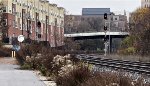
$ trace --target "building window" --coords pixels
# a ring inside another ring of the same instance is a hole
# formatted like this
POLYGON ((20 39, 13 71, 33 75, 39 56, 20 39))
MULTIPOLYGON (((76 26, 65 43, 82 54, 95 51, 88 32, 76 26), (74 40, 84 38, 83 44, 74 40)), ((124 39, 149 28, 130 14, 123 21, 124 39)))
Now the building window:
POLYGON ((15 27, 15 20, 13 20, 13 27, 15 27))
POLYGON ((117 20, 117 18, 114 19, 117 20))
POLYGON ((6 8, 5 6, 3 12, 6 12, 6 8))

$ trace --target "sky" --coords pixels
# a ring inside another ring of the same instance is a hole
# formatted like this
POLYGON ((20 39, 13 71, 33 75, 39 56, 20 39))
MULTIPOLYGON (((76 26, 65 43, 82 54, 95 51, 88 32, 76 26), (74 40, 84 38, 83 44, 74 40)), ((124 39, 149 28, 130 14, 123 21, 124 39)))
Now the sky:
POLYGON ((82 13, 82 8, 110 8, 112 13, 113 12, 120 14, 118 13, 123 13, 125 9, 127 12, 131 12, 135 10, 141 6, 141 0, 48 0, 51 2, 49 3, 54 3, 58 5, 59 7, 63 7, 67 10, 68 14, 79 15, 83 14, 82 13))

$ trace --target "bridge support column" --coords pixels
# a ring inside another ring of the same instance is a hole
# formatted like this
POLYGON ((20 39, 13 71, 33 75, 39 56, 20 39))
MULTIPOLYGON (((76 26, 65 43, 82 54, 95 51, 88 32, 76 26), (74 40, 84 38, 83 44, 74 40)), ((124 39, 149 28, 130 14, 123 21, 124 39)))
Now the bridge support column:
POLYGON ((110 47, 109 51, 111 55, 112 52, 112 37, 110 37, 110 46, 109 49, 110 47))

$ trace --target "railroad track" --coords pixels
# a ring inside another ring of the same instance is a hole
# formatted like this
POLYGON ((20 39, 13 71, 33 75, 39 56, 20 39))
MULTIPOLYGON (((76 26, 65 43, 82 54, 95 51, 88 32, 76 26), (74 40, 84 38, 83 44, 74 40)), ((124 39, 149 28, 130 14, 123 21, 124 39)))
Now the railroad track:
POLYGON ((99 58, 93 55, 89 55, 81 54, 82 55, 77 55, 77 58, 81 60, 89 63, 90 64, 95 65, 101 67, 107 67, 116 69, 120 69, 122 70, 136 72, 142 74, 150 75, 150 62, 145 63, 143 62, 136 61, 134 62, 127 60, 110 59, 106 58, 99 58))

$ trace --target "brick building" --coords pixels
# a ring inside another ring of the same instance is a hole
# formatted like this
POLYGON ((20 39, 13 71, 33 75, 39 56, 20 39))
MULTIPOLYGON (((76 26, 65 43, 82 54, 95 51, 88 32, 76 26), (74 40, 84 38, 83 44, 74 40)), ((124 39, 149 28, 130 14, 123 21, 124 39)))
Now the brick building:
POLYGON ((4 5, 3 14, 4 12, 6 23, 7 21, 7 28, 8 30, 6 35, 9 39, 11 44, 11 40, 13 37, 17 37, 20 35, 24 35, 26 39, 27 38, 29 37, 33 40, 42 41, 48 41, 51 47, 59 46, 63 45, 64 33, 64 15, 65 9, 61 7, 59 7, 55 4, 51 4, 48 0, 0 0, 4 5))

